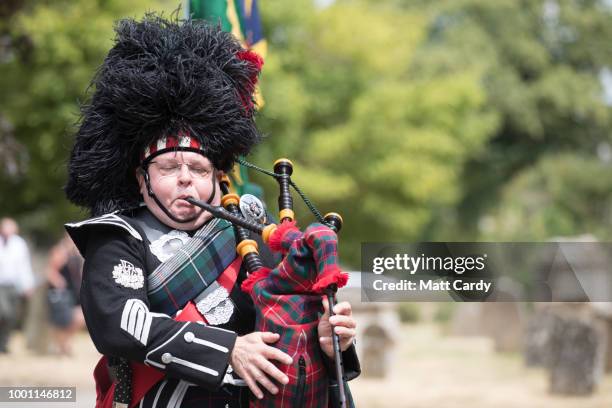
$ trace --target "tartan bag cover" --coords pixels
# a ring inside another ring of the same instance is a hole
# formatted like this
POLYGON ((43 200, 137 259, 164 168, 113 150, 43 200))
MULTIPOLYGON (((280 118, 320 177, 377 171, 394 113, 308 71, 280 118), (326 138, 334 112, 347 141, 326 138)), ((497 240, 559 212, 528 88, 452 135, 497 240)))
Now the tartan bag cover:
POLYGON ((293 365, 280 367, 290 379, 288 385, 279 385, 279 392, 275 395, 269 394, 262 400, 252 400, 250 406, 254 408, 275 407, 326 407, 328 403, 328 378, 319 344, 317 329, 319 317, 322 312, 321 282, 333 282, 342 287, 346 282, 346 274, 342 273, 338 267, 337 236, 332 230, 321 224, 312 224, 302 233, 295 227, 295 223, 283 223, 272 236, 270 243, 270 248, 286 255, 275 269, 262 268, 249 276, 242 285, 242 289, 249 293, 253 299, 256 307, 256 330, 280 333, 280 340, 273 345, 293 357, 293 365))

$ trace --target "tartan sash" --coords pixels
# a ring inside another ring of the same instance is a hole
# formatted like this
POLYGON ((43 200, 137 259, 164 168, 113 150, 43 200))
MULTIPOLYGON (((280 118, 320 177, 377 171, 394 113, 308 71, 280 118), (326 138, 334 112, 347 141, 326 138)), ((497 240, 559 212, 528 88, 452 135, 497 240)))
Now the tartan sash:
POLYGON ((192 238, 169 259, 158 266, 148 277, 148 297, 152 311, 163 313, 173 316, 177 311, 181 309, 191 300, 201 293, 211 284, 216 281, 221 274, 236 258, 235 240, 233 228, 229 222, 219 219, 213 219, 199 230, 192 238))

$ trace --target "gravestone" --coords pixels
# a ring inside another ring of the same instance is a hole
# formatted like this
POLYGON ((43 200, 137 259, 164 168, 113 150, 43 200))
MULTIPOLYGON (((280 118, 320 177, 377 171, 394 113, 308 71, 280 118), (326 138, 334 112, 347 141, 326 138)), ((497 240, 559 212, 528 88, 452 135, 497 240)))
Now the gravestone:
POLYGON ((555 394, 574 395, 589 395, 594 391, 603 374, 603 357, 606 345, 606 336, 599 320, 559 314, 554 317, 553 331, 549 341, 551 349, 550 356, 550 391, 555 394))
POLYGON ((385 377, 390 366, 390 355, 388 352, 389 347, 393 344, 389 333, 381 326, 374 324, 365 329, 361 340, 363 343, 363 371, 364 377, 377 378, 381 378, 385 377))
POLYGON ((49 351, 50 333, 48 319, 47 290, 46 277, 47 255, 46 251, 37 250, 34 246, 29 246, 32 248, 31 255, 32 267, 37 284, 32 296, 29 300, 23 328, 24 333, 26 340, 26 344, 28 349, 38 354, 45 354, 49 351))
POLYGON ((353 316, 357 322, 356 347, 361 363, 362 371, 362 377, 368 377, 381 378, 387 375, 391 366, 394 350, 393 336, 400 330, 401 325, 397 309, 397 303, 389 302, 361 302, 360 272, 350 272, 348 284, 338 291, 338 301, 348 301, 352 307, 353 316))
POLYGON ((607 337, 607 342, 605 356, 605 362, 604 366, 605 372, 612 372, 612 302, 592 302, 591 305, 595 311, 595 315, 601 319, 605 328, 606 333, 607 337))
POLYGON ((549 367, 551 358, 550 338, 553 332, 553 328, 555 321, 555 315, 547 308, 538 308, 532 316, 528 320, 526 327, 524 341, 524 355, 526 365, 530 367, 549 367))
POLYGON ((484 335, 482 323, 482 310, 483 304, 476 302, 465 302, 457 305, 453 313, 450 324, 450 330, 449 334, 452 336, 463 336, 467 337, 474 336, 480 336, 484 335))
POLYGON ((519 303, 511 302, 487 302, 482 304, 482 321, 484 333, 494 340, 495 351, 500 352, 507 352, 520 351, 522 345, 523 335, 523 331, 522 314, 519 303))

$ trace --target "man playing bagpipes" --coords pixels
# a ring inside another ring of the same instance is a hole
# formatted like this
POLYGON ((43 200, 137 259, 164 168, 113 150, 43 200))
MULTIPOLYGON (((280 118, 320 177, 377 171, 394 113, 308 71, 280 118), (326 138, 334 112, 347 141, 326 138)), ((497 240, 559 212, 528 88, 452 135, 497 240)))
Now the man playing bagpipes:
MULTIPOLYGON (((284 333, 282 327, 255 332, 256 313, 252 299, 241 287, 247 278, 245 262, 237 255, 235 230, 228 221, 216 218, 187 200, 198 200, 217 207, 221 202, 221 180, 239 155, 245 155, 261 139, 254 122, 253 93, 262 62, 257 55, 243 49, 231 35, 203 22, 177 22, 150 15, 139 22, 124 19, 117 24, 115 43, 93 80, 94 92, 88 105, 83 106, 82 117, 70 159, 66 194, 71 201, 90 210, 93 218, 65 226, 85 259, 81 296, 82 305, 89 333, 98 351, 104 355, 94 370, 97 393, 96 407, 242 407, 269 399, 276 406, 301 406, 297 399, 279 401, 272 398, 291 386, 296 388, 301 362, 275 346, 284 333)), ((330 374, 308 377, 308 382, 333 378, 332 325, 336 326, 347 378, 353 378, 360 372, 353 345, 355 327, 349 303, 336 304, 332 318, 320 294, 315 307, 310 296, 308 306, 321 316, 316 325, 321 366, 330 374)), ((258 235, 250 238, 259 243, 261 260, 271 274, 291 259, 290 248, 277 248, 287 256, 278 267, 258 235)), ((304 241, 307 251, 299 254, 299 265, 314 265, 313 244, 304 241)), ((330 401, 312 400, 302 406, 325 406, 330 401)), ((283 236, 297 233, 294 227, 282 227, 283 236)), ((254 289, 260 280, 255 275, 247 286, 254 289)), ((287 245, 280 237, 277 245, 287 245)))

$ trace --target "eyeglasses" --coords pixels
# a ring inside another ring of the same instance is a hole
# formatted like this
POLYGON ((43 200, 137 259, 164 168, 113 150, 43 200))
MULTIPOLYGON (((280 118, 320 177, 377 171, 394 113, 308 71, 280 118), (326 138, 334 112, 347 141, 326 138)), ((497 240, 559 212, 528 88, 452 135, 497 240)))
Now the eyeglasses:
POLYGON ((187 166, 188 170, 190 174, 193 178, 204 179, 208 178, 212 172, 210 169, 200 164, 193 164, 174 162, 175 161, 167 162, 161 162, 151 161, 150 164, 154 164, 157 169, 162 177, 178 177, 181 173, 183 165, 187 166))

